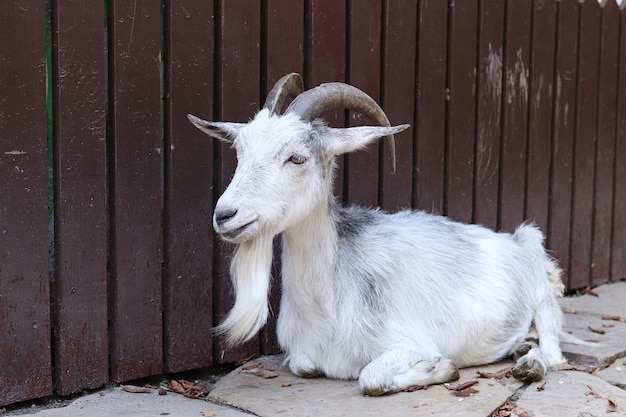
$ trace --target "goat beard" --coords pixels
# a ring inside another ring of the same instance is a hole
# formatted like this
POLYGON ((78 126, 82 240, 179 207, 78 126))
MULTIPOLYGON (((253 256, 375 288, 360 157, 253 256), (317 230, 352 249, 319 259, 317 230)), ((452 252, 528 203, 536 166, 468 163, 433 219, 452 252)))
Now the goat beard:
POLYGON ((247 341, 256 335, 266 322, 269 314, 268 299, 271 277, 271 268, 273 244, 273 235, 261 235, 242 243, 237 246, 230 268, 231 276, 235 291, 235 302, 231 310, 221 324, 215 328, 215 332, 226 336, 226 342, 228 346, 233 346, 247 341))

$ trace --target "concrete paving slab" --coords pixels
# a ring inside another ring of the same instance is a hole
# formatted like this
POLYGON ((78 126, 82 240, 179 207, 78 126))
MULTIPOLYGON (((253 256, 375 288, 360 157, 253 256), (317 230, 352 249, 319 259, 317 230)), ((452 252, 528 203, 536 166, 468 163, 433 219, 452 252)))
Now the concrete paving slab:
POLYGON ((441 416, 486 416, 507 400, 522 384, 512 378, 499 380, 477 378, 476 371, 495 372, 512 365, 511 361, 474 368, 461 369, 459 383, 475 380, 480 382, 473 386, 478 392, 466 397, 458 397, 443 385, 432 386, 424 390, 412 392, 404 392, 382 397, 365 397, 360 392, 357 381, 328 380, 324 378, 304 379, 293 376, 282 364, 283 355, 278 355, 259 358, 236 370, 218 382, 211 393, 209 398, 220 403, 235 405, 260 417, 353 416, 395 416, 418 415, 441 416), (258 363, 276 372, 276 377, 268 379, 256 375, 255 368, 248 371, 244 370, 258 363))
POLYGON ((626 390, 626 358, 622 358, 617 360, 612 364, 608 367, 602 370, 597 373, 598 377, 610 383, 611 384, 623 389, 626 390))
POLYGON ((585 312, 600 316, 605 315, 616 315, 626 317, 626 280, 614 283, 606 284, 593 289, 598 296, 586 295, 567 297, 563 298, 560 302, 561 307, 567 310, 574 310, 579 313, 585 312))
POLYGON ((526 388, 517 401, 514 415, 520 415, 524 412, 533 417, 578 416, 626 416, 626 391, 612 385, 598 377, 584 372, 574 371, 554 371, 547 374, 546 378, 542 382, 532 384, 526 388), (546 382, 542 390, 536 389, 546 382), (612 405, 611 400, 616 405, 612 405))
POLYGON ((101 390, 91 394, 80 397, 69 404, 58 408, 43 409, 35 407, 0 413, 3 417, 7 416, 60 417, 157 417, 162 416, 173 417, 251 417, 248 413, 228 407, 203 400, 189 398, 170 392, 165 395, 158 395, 157 390, 153 390, 149 393, 130 393, 123 391, 121 387, 114 387, 101 390))

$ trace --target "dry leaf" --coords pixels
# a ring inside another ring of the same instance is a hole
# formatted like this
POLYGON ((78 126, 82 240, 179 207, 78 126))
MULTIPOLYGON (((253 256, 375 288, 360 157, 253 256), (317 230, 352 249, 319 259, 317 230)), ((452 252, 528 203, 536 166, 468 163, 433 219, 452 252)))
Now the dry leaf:
POLYGON ((588 329, 593 332, 599 334, 603 334, 607 333, 605 331, 601 329, 597 329, 593 328, 590 326, 588 326, 588 329))
POLYGON ((602 326, 605 328, 613 328, 615 325, 611 323, 602 323, 602 326))
POLYGON ((215 417, 215 413, 213 412, 200 412, 201 416, 206 417, 215 417))
POLYGON ((599 399, 603 397, 595 391, 590 385, 587 385, 590 391, 585 394, 586 395, 592 395, 594 398, 599 399))
POLYGON ((293 384, 290 382, 284 382, 280 385, 283 387, 289 387, 293 384))
POLYGON ((537 391, 543 391, 545 390, 546 382, 544 382, 544 383, 536 387, 537 391))
POLYGON ((247 371, 249 371, 253 369, 258 368, 260 365, 260 363, 255 363, 246 366, 242 368, 242 370, 247 371))
POLYGON ((590 288, 592 287, 588 285, 587 287, 586 287, 582 290, 581 291, 582 294, 590 295, 595 297, 599 297, 599 295, 590 288))
POLYGON ((250 361, 254 356, 254 354, 251 355, 245 358, 241 359, 236 362, 235 361, 235 365, 240 366, 250 361))
POLYGON ((611 398, 608 398, 609 405, 609 409, 608 412, 613 412, 617 410, 618 406, 618 405, 617 401, 611 398))
POLYGON ((622 322, 626 322, 626 318, 619 316, 612 316, 604 315, 606 316, 602 316, 602 320, 609 320, 622 322))
POLYGON ((279 375, 278 373, 272 370, 266 369, 262 366, 259 366, 257 371, 256 371, 255 375, 259 376, 265 379, 270 379, 278 377, 279 375))
POLYGON ((121 387, 123 391, 125 391, 131 393, 149 393, 152 391, 148 388, 144 388, 131 386, 123 385, 121 387))
POLYGON ((516 414, 518 415, 516 416, 521 417, 532 417, 532 415, 525 411, 523 411, 516 414))
POLYGON ((501 379, 505 377, 509 378, 510 377, 512 376, 512 367, 510 367, 494 372, 489 372, 477 371, 477 373, 480 378, 497 379, 501 379))
POLYGON ((453 395, 460 397, 467 397, 471 395, 479 392, 479 391, 471 387, 479 383, 478 381, 469 381, 464 383, 458 384, 453 386, 449 384, 444 384, 445 388, 451 391, 453 391, 453 395))

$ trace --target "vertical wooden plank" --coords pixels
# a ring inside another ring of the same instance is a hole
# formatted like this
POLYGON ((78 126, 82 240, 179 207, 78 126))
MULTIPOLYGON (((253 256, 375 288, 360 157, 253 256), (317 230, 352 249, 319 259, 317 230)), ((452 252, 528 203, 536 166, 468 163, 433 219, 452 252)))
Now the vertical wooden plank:
POLYGON ((0 102, 0 130, 4 133, 0 144, 0 187, 3 191, 0 196, 0 320, 0 406, 52 394, 50 334, 48 255, 46 132, 45 14, 43 2, 3 2, 0 8, 0 80, 3 98, 0 102))
POLYGON ((76 1, 64 2, 52 1, 53 55, 55 164, 55 234, 56 274, 52 289, 53 300, 55 359, 55 389, 58 394, 65 395, 87 388, 95 388, 108 383, 107 280, 106 172, 105 80, 104 43, 104 6, 96 7, 76 1))
MULTIPOLYGON (((305 24, 307 28, 305 35, 306 42, 305 49, 305 88, 309 89, 325 82, 345 82, 346 52, 346 5, 344 1, 340 2, 333 0, 308 0, 305 11, 307 18, 305 24)), ((334 192, 338 199, 342 201, 344 194, 344 170, 343 157, 340 157, 335 179, 334 192)), ((334 110, 322 116, 329 125, 335 127, 345 127, 345 110, 334 110)))
POLYGON ((211 118, 213 85, 213 2, 169 1, 165 2, 165 146, 165 260, 163 293, 164 311, 164 363, 166 372, 176 372, 208 366, 213 363, 212 334, 213 296, 212 292, 213 278, 212 264, 214 235, 212 231, 213 183, 213 139, 198 130, 187 121, 186 113, 192 113, 204 118, 211 118))
POLYGON ((598 285, 608 281, 610 277, 613 192, 615 147, 617 89, 618 75, 617 71, 619 55, 619 9, 615 0, 606 0, 601 11, 601 25, 598 100, 597 140, 595 160, 594 187, 594 196, 591 271, 591 285, 598 285))
MULTIPOLYGON (((223 0, 218 2, 216 17, 219 21, 217 32, 218 40, 216 55, 216 87, 217 101, 215 106, 217 111, 216 120, 241 122, 245 122, 251 118, 262 104, 259 96, 260 90, 260 63, 261 9, 258 1, 252 0, 233 2, 223 0)), ((228 265, 233 246, 221 243, 217 247, 214 286, 214 310, 215 324, 221 322, 228 312, 234 300, 228 265)), ((216 191, 219 195, 227 186, 236 166, 236 155, 226 144, 216 144, 216 191)), ((243 345, 228 350, 222 338, 216 339, 214 347, 214 355, 217 362, 233 362, 259 352, 259 341, 257 337, 243 345)))
POLYGON ((445 202, 445 212, 450 218, 468 223, 472 221, 474 157, 475 139, 475 123, 477 43, 478 1, 454 2, 450 4, 448 64, 448 125, 445 202))
MULTIPOLYGON (((265 37, 262 44, 263 49, 261 59, 264 64, 265 79, 263 100, 276 81, 285 74, 292 72, 296 72, 302 75, 304 67, 304 0, 268 0, 264 10, 264 31, 265 37)), ((259 339, 260 343, 260 350, 262 354, 274 354, 280 351, 276 333, 277 318, 280 311, 281 283, 280 270, 280 246, 278 239, 274 247, 274 261, 272 273, 273 277, 270 295, 270 317, 267 324, 261 331, 259 339)))
POLYGON ((612 240, 611 273, 612 280, 618 280, 626 277, 626 154, 626 6, 623 2, 620 13, 621 28, 620 33, 620 49, 618 75, 619 73, 618 86, 617 117, 615 155, 613 218, 612 227, 613 231, 612 240))
POLYGON ((161 255, 161 204, 160 53, 160 31, 161 3, 155 0, 138 0, 134 2, 110 2, 109 7, 109 47, 111 108, 109 112, 111 133, 110 180, 111 258, 109 288, 110 292, 109 302, 111 341, 110 350, 111 378, 117 382, 162 372, 161 255))
POLYGON ((500 158, 500 143, 502 116, 501 112, 503 68, 504 3, 500 0, 482 0, 479 7, 479 33, 477 81, 477 101, 474 188, 474 222, 493 229, 497 228, 500 158))
POLYGON ((554 78, 553 127, 552 133, 550 198, 547 243, 553 254, 560 262, 561 266, 564 270, 564 281, 569 274, 571 206, 572 196, 573 155, 574 149, 577 64, 579 21, 579 4, 577 0, 564 0, 557 3, 557 17, 554 78))
POLYGON ((445 147, 446 119, 446 68, 448 4, 443 1, 434 2, 426 0, 422 0, 419 4, 417 67, 417 94, 416 117, 417 145, 414 150, 414 159, 417 163, 415 180, 413 184, 413 207, 431 212, 443 214, 444 204, 445 147))
POLYGON ((524 218, 535 222, 545 235, 548 229, 548 214, 551 162, 551 146, 553 106, 556 18, 557 2, 534 0, 532 4, 532 26, 529 104, 527 177, 525 210, 524 218))
POLYGON ((506 5, 504 59, 502 134, 500 181, 501 185, 499 203, 499 229, 511 232, 524 220, 524 213, 526 166, 526 149, 529 83, 530 49, 531 5, 530 0, 509 0, 506 5))
POLYGON ((593 182, 596 141, 598 69, 600 33, 600 8, 596 0, 588 0, 581 4, 580 28, 578 41, 579 45, 576 116, 576 133, 574 147, 573 184, 570 266, 569 289, 582 288, 590 283, 591 248, 593 209, 593 182))
MULTIPOLYGON (((348 71, 347 82, 369 94, 375 100, 380 103, 381 56, 380 52, 381 44, 381 22, 382 0, 359 0, 348 2, 349 35, 348 56, 348 71)), ((348 202, 373 207, 378 206, 379 144, 375 143, 365 150, 347 155, 346 160, 344 199, 348 202)), ((350 126, 372 124, 367 118, 356 112, 349 112, 349 122, 350 126)))
POLYGON ((395 136, 397 161, 396 174, 391 173, 388 145, 384 141, 380 148, 380 170, 379 203, 385 209, 394 211, 409 208, 412 202, 414 163, 413 159, 416 127, 414 125, 416 84, 415 80, 416 68, 417 29, 418 3, 413 1, 385 1, 383 7, 384 20, 383 39, 382 98, 381 103, 392 125, 410 123, 411 127, 395 136))

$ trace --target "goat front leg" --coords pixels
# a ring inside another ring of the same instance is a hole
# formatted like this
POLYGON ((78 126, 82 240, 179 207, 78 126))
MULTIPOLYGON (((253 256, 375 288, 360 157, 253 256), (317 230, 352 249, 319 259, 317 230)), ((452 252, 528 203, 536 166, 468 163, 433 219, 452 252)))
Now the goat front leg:
POLYGON ((397 345, 384 352, 367 365, 362 371, 359 377, 360 387, 364 395, 375 396, 401 391, 413 386, 424 386, 454 381, 459 378, 458 369, 451 359, 440 357, 425 357, 416 346, 409 345, 397 345))

